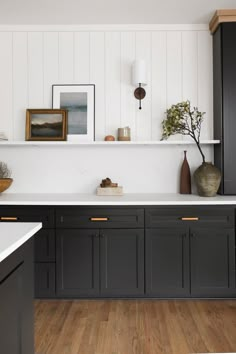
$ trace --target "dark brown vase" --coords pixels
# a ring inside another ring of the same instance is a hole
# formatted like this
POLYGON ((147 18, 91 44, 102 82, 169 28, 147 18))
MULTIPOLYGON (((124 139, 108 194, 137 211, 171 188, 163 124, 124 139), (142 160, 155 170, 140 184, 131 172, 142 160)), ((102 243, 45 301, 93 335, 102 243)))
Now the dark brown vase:
POLYGON ((184 158, 181 169, 180 180, 180 194, 191 194, 191 177, 189 165, 187 160, 186 155, 187 151, 184 151, 184 158))

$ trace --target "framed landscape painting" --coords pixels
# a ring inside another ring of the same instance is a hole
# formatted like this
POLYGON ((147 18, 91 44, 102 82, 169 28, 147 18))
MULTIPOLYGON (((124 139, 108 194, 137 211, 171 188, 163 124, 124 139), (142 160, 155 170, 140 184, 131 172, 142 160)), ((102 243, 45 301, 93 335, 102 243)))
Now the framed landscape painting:
POLYGON ((57 141, 66 140, 67 136, 67 111, 60 109, 55 110, 53 109, 27 109, 26 114, 26 140, 43 141, 57 141))
POLYGON ((93 141, 95 129, 94 130, 95 110, 95 85, 91 84, 84 85, 80 84, 73 84, 69 85, 52 85, 53 105, 53 109, 57 108, 66 109, 68 113, 68 126, 67 139, 71 141, 93 141))

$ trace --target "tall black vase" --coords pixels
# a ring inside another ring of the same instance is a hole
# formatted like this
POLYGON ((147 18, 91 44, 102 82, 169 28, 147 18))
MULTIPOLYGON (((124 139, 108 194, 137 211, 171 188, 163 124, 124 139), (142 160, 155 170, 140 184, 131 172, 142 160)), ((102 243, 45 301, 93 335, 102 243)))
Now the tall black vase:
POLYGON ((180 194, 191 194, 191 177, 190 170, 186 155, 188 151, 184 151, 184 159, 181 167, 180 182, 180 194))

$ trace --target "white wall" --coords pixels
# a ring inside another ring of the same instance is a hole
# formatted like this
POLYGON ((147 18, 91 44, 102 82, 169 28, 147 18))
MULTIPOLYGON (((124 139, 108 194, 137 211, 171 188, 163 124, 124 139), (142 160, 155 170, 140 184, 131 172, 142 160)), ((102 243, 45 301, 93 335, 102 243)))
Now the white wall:
MULTIPOLYGON (((25 148, 21 147, 1 148, 1 159, 7 161, 13 172, 14 182, 8 192, 24 193, 94 193, 96 188, 103 178, 109 177, 115 182, 117 182, 124 187, 124 191, 128 193, 147 193, 152 192, 161 193, 165 192, 174 193, 179 191, 179 172, 183 157, 184 146, 177 145, 169 147, 163 146, 141 146, 133 147, 115 146, 108 148, 103 146, 77 147, 49 147, 41 147, 25 148)), ((192 172, 201 164, 201 160, 200 155, 195 146, 187 146, 187 156, 192 172)), ((212 161, 212 151, 210 147, 203 147, 206 157, 206 161, 212 161)))
MULTIPOLYGON (((52 104, 51 85, 58 83, 96 83, 96 140, 102 140, 106 134, 116 135, 118 127, 130 125, 133 140, 159 140, 161 136, 161 122, 167 107, 184 99, 188 99, 201 110, 207 112, 202 131, 202 139, 212 139, 212 42, 207 26, 195 25, 174 25, 136 26, 59 26, 0 26, 0 100, 1 104, 0 131, 4 131, 11 140, 24 140, 26 108, 50 108, 52 104), (131 84, 131 64, 136 57, 145 59, 148 70, 148 84, 146 88, 147 94, 141 111, 138 110, 138 102, 133 96, 134 88, 131 84)), ((13 171, 14 183, 9 192, 58 192, 93 191, 98 181, 108 175, 118 182, 123 184, 127 192, 146 191, 177 191, 178 187, 177 180, 178 170, 184 148, 179 146, 151 147, 112 147, 36 148, 32 147, 22 148, 7 148, 0 146, 1 160, 8 162, 13 171), (143 171, 154 184, 143 183, 145 177, 143 171)), ((196 166, 201 162, 195 147, 188 148, 191 152, 192 165, 196 166)), ((212 148, 206 148, 208 159, 212 160, 212 148)))

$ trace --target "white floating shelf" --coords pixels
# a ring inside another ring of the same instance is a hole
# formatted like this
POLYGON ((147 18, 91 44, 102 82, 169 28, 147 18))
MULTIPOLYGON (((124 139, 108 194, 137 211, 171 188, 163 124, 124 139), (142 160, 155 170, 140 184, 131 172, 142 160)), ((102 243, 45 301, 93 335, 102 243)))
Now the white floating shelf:
MULTIPOLYGON (((166 140, 164 141, 114 141, 110 142, 104 141, 82 142, 62 141, 0 141, 0 146, 57 146, 99 146, 97 145, 106 146, 122 146, 151 145, 149 146, 156 145, 195 145, 195 141, 183 140, 178 141, 172 140, 166 140)), ((221 140, 202 140, 201 145, 219 144, 221 140)))

